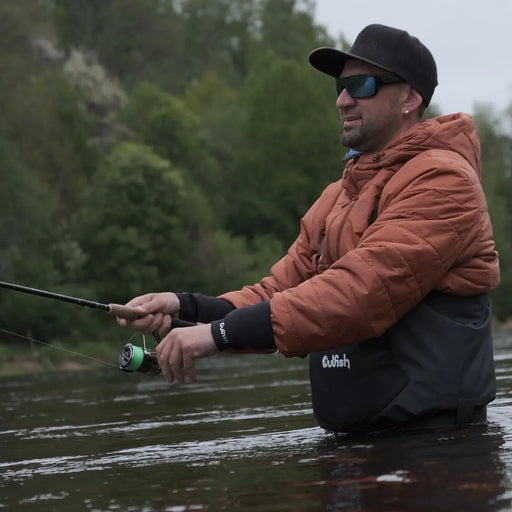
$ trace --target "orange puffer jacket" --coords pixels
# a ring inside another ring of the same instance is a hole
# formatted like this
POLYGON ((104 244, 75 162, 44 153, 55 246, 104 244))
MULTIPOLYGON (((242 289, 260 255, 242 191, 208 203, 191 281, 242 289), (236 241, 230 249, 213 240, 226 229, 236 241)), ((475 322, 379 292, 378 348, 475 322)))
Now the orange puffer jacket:
POLYGON ((433 290, 463 296, 487 293, 499 284, 499 265, 493 239, 491 224, 481 183, 480 146, 474 124, 466 114, 453 114, 424 121, 403 132, 380 153, 356 156, 347 162, 342 179, 328 186, 302 219, 300 234, 285 256, 272 267, 271 274, 259 283, 221 296, 238 308, 270 299, 273 334, 277 348, 288 357, 329 349, 380 336, 433 290))

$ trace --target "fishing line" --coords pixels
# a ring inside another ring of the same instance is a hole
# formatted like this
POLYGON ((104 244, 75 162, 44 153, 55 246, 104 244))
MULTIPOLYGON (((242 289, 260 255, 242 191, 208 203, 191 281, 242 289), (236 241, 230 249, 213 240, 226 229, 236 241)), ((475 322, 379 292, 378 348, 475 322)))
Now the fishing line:
POLYGON ((30 342, 34 342, 58 350, 83 358, 114 367, 119 370, 119 366, 109 362, 90 356, 83 354, 55 345, 32 338, 6 329, 0 328, 0 332, 2 332, 14 336, 18 337, 30 342))

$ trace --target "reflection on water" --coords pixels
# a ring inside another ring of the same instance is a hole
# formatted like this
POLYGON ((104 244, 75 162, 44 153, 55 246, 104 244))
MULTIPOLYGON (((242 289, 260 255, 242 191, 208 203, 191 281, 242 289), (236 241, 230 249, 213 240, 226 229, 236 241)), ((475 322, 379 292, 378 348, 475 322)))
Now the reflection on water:
POLYGON ((278 356, 229 357, 200 361, 198 383, 168 386, 161 378, 106 370, 1 378, 0 433, 0 509, 13 510, 168 511, 173 512, 197 510, 318 511, 348 510, 353 511, 503 511, 512 509, 512 350, 501 348, 496 353, 499 393, 489 412, 489 426, 449 431, 365 436, 331 437, 315 426, 311 412, 306 360, 286 360, 278 356))
POLYGON ((324 496, 325 510, 402 510, 406 511, 429 510, 472 510, 476 511, 491 510, 508 510, 508 501, 505 497, 507 474, 506 466, 500 456, 504 443, 503 431, 498 425, 487 428, 480 427, 443 433, 412 433, 366 440, 359 443, 355 441, 338 440, 336 446, 326 441, 320 453, 328 453, 327 458, 322 465, 323 477, 331 484, 331 492, 324 496))

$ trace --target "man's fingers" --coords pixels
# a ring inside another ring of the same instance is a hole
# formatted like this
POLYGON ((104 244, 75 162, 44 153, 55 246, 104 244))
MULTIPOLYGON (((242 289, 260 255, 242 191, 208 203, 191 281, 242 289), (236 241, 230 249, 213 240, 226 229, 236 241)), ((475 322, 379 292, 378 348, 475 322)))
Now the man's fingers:
POLYGON ((143 304, 147 303, 148 301, 152 300, 155 295, 154 293, 148 293, 150 294, 145 294, 134 298, 129 301, 125 306, 134 308, 139 307, 143 304))
POLYGON ((154 313, 158 312, 162 312, 162 308, 165 303, 162 297, 163 294, 150 293, 135 298, 129 301, 125 306, 125 307, 133 310, 137 315, 141 317, 154 313))
POLYGON ((164 315, 161 323, 159 327, 153 331, 154 334, 158 344, 159 343, 160 343, 169 332, 171 328, 171 317, 168 315, 164 315))
MULTIPOLYGON (((161 329, 165 321, 164 315, 160 313, 156 313, 154 314, 149 314, 141 318, 126 323, 126 326, 139 331, 149 334, 161 329)), ((118 319, 118 323, 123 326, 120 322, 118 319)), ((169 323, 169 321, 166 322, 169 323)))
POLYGON ((196 378, 195 359, 214 355, 219 352, 211 336, 211 330, 208 324, 204 324, 191 327, 186 327, 171 330, 163 340, 157 345, 156 350, 157 358, 163 373, 169 382, 177 381, 183 384, 187 378, 194 382, 196 378))
POLYGON ((193 358, 188 357, 184 357, 183 364, 183 370, 185 374, 191 381, 195 381, 196 379, 195 362, 193 358))
POLYGON ((174 343, 171 349, 169 361, 169 366, 174 378, 180 383, 184 383, 185 381, 183 373, 183 363, 182 352, 180 344, 174 343))
POLYGON ((165 378, 171 383, 173 382, 173 376, 169 366, 169 356, 171 347, 169 338, 165 338, 156 346, 156 353, 159 365, 165 378))
POLYGON ((179 308, 179 301, 175 293, 169 292, 165 292, 163 293, 151 293, 140 296, 133 299, 126 304, 126 306, 139 310, 144 314, 147 314, 159 312, 165 314, 174 314, 178 312, 179 308))
POLYGON ((123 318, 117 317, 116 319, 119 326, 123 327, 127 327, 128 323, 128 321, 127 320, 123 318))

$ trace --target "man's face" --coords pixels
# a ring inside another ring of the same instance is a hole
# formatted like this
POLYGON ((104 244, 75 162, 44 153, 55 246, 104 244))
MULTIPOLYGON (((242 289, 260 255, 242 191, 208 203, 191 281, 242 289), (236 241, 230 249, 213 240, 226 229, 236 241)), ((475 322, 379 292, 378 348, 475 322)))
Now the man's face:
MULTIPOLYGON (((383 84, 374 96, 365 98, 352 98, 346 88, 341 92, 337 99, 336 103, 342 122, 341 143, 347 147, 367 153, 374 153, 381 150, 401 131, 406 128, 404 116, 404 106, 408 84, 383 84)), ((347 60, 340 78, 358 75, 391 76, 390 73, 378 67, 356 60, 347 60)))

